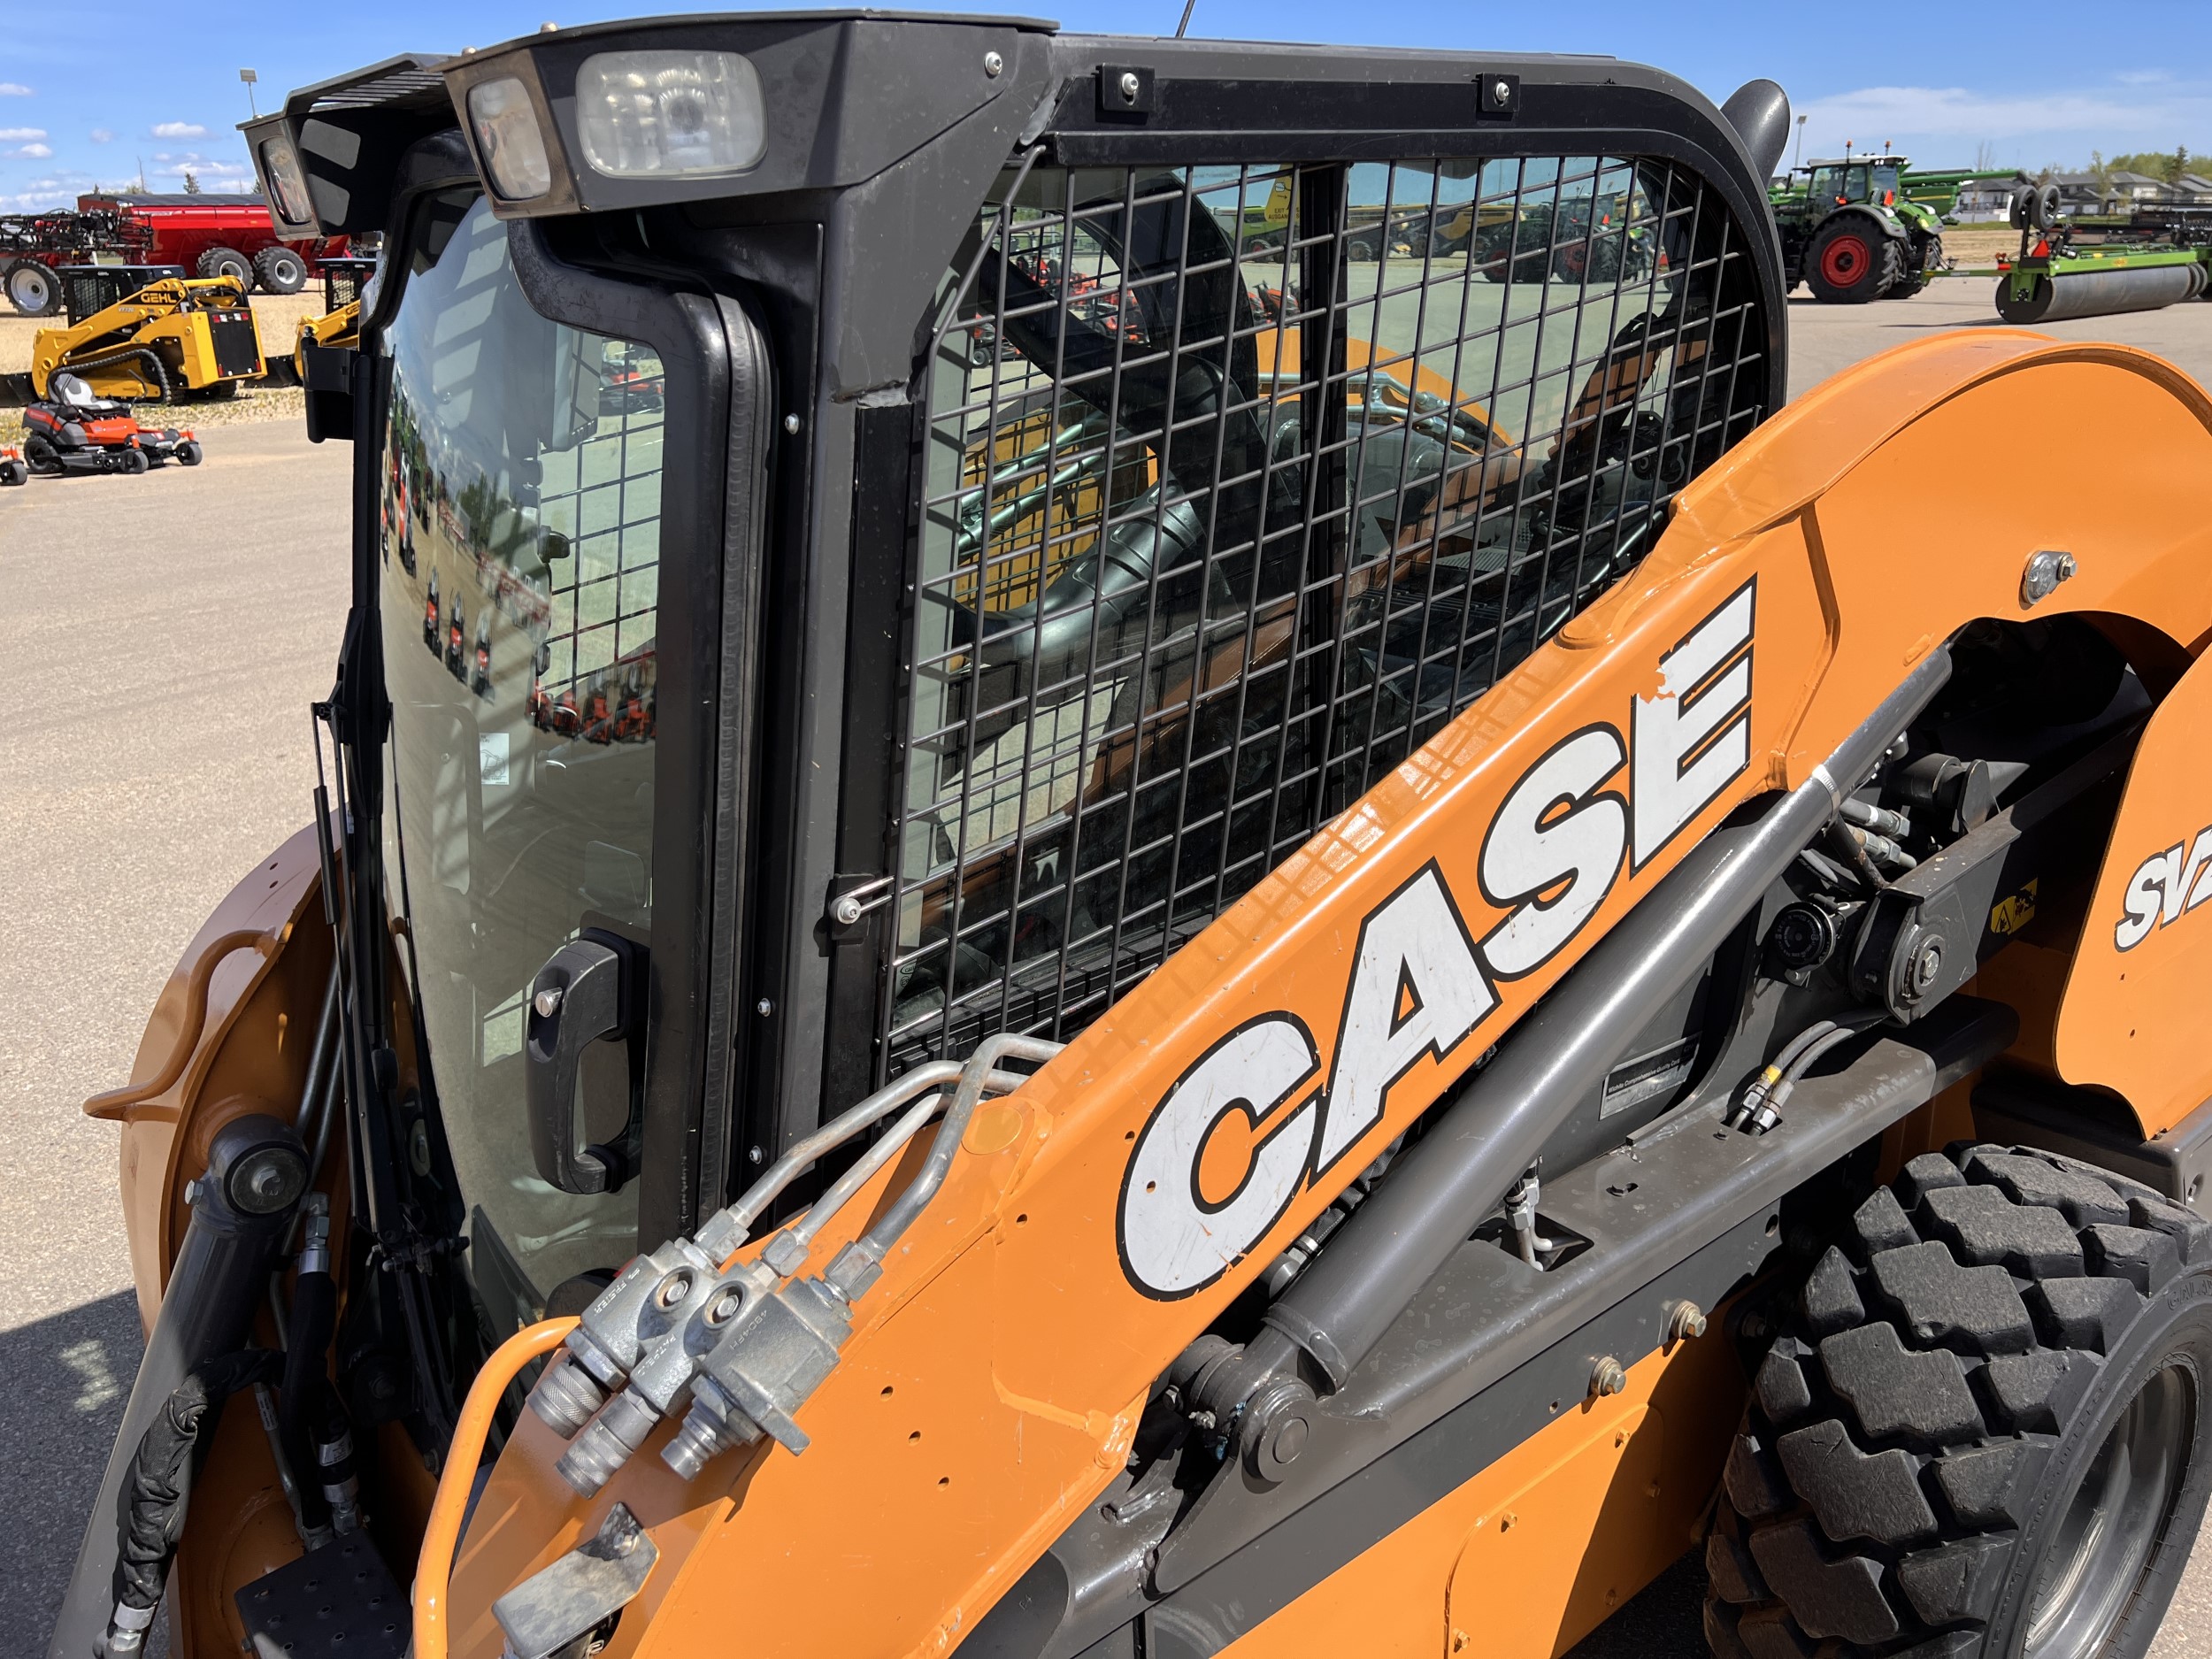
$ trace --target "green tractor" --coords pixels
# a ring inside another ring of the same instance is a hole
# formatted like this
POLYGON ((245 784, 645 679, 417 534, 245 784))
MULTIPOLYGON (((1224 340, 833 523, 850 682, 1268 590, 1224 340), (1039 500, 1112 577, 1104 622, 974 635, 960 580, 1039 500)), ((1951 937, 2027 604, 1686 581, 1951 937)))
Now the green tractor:
POLYGON ((1909 199, 1901 178, 1909 164, 1901 156, 1818 160, 1793 170, 1786 183, 1770 191, 1770 200, 1782 242, 1785 287, 1792 289, 1802 279, 1824 303, 1859 303, 1879 298, 1906 298, 1918 293, 1943 266, 1939 217, 1932 207, 1909 199))

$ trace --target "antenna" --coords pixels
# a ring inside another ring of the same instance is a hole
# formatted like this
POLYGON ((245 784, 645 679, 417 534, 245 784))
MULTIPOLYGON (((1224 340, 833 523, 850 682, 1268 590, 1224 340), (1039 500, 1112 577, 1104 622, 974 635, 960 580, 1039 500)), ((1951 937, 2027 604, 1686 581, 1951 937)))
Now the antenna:
POLYGON ((251 68, 241 68, 238 73, 240 81, 245 84, 249 92, 250 110, 254 119, 257 119, 257 110, 253 89, 257 81, 257 72, 251 68))
POLYGON ((1801 113, 1796 118, 1796 128, 1795 150, 1793 158, 1793 170, 1794 171, 1801 161, 1802 141, 1804 129, 1809 119, 1808 115, 1801 113))
POLYGON ((1174 38, 1184 39, 1194 9, 1196 0, 1186 0, 1179 26, 1174 38))

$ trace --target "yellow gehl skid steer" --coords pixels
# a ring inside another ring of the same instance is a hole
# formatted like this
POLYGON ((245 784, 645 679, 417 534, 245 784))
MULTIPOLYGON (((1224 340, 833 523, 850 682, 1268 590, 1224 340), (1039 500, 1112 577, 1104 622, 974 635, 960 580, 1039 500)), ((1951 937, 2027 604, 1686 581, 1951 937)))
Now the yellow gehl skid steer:
POLYGON ((67 309, 66 326, 38 331, 33 344, 31 380, 37 396, 48 397, 56 374, 74 374, 101 397, 165 401, 180 393, 234 396, 242 380, 260 378, 265 368, 245 287, 235 277, 187 279, 180 266, 65 266, 59 273, 67 309))
POLYGON ((1022 21, 843 13, 692 19, 551 31, 457 58, 398 58, 302 92, 248 131, 283 234, 384 234, 385 273, 318 426, 356 443, 355 603, 329 700, 314 822, 244 879, 185 953, 126 1087, 89 1105, 123 1126, 123 1180, 150 1347, 50 1652, 137 1652, 165 1595, 177 1655, 1194 1656, 1559 1654, 1693 1549, 1710 1573, 1706 1632, 1723 1655, 2139 1655, 2196 1536, 2212 1474, 2212 1228, 2193 1206, 2212 1157, 2212 776, 2200 762, 2212 699, 2212 403, 2144 353, 1985 329, 1901 347, 1786 407, 1785 297, 1763 188, 1790 122, 1770 82, 1714 106, 1664 73, 1610 61, 1073 36, 1022 21), (2089 467, 2112 488, 1968 496, 1927 479, 2089 467))

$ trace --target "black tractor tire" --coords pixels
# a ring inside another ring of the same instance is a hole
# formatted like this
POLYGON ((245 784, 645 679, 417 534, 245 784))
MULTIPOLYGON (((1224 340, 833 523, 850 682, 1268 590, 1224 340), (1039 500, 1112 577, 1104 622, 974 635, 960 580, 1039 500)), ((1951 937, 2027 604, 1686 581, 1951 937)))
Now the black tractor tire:
POLYGON ((52 315, 62 308, 63 300, 61 285, 51 269, 40 261, 25 258, 9 263, 0 273, 0 286, 17 314, 35 318, 52 315))
POLYGON ((226 275, 235 277, 243 291, 250 292, 254 283, 255 273, 252 262, 240 250, 224 246, 216 246, 201 252, 195 265, 196 274, 202 279, 211 279, 226 275))
POLYGON ((134 475, 144 474, 151 470, 152 463, 150 457, 142 449, 131 448, 123 452, 124 471, 127 473, 134 475))
POLYGON ((40 473, 59 473, 66 469, 52 442, 41 434, 32 433, 26 435, 23 446, 24 459, 33 472, 40 473))
POLYGON ((1906 257, 1901 279, 1880 296, 1886 300, 1909 299, 1924 291, 1942 269, 1943 253, 1940 236, 1915 232, 1912 241, 1912 253, 1906 257))
POLYGON ((1818 1262, 1758 1370, 1708 1543, 1707 1639, 1727 1659, 2016 1659, 2032 1635, 2036 1659, 2139 1659, 2157 1631, 2200 1527, 2212 1486, 2212 1224, 2142 1186, 2080 1163, 2031 1149, 1963 1145, 1911 1159, 1893 1187, 1878 1189, 1818 1262))
POLYGON ((1564 243, 1554 253, 1553 275, 1561 282, 1607 284, 1617 283, 1623 274, 1620 245, 1615 238, 1602 234, 1588 242, 1576 241, 1564 243))
POLYGON ((174 457, 180 465, 191 467, 199 465, 204 458, 204 452, 200 444, 195 440, 186 440, 177 445, 173 452, 174 457))
POLYGON ((1861 303, 1873 301, 1908 280, 1902 248, 1895 239, 1874 227, 1863 214, 1839 214, 1820 228, 1809 248, 1806 276, 1816 299, 1826 303, 1861 303))
POLYGON ((27 484, 29 475, 27 465, 22 460, 10 457, 0 460, 0 487, 16 487, 27 484))
POLYGON ((307 275, 305 262, 298 253, 283 244, 274 244, 262 250, 253 257, 253 270, 256 280, 262 290, 272 295, 288 296, 299 292, 305 285, 307 275))

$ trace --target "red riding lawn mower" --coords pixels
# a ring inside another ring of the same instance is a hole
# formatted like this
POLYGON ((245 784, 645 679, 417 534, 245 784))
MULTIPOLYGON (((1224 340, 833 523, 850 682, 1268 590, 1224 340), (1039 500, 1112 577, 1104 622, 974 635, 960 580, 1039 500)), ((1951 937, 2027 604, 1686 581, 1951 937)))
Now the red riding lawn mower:
POLYGON ((29 471, 44 473, 118 472, 140 474, 172 459, 187 467, 199 465, 204 450, 191 430, 142 426, 128 403, 98 397, 75 375, 54 375, 48 399, 27 404, 22 416, 26 431, 23 455, 29 471))

